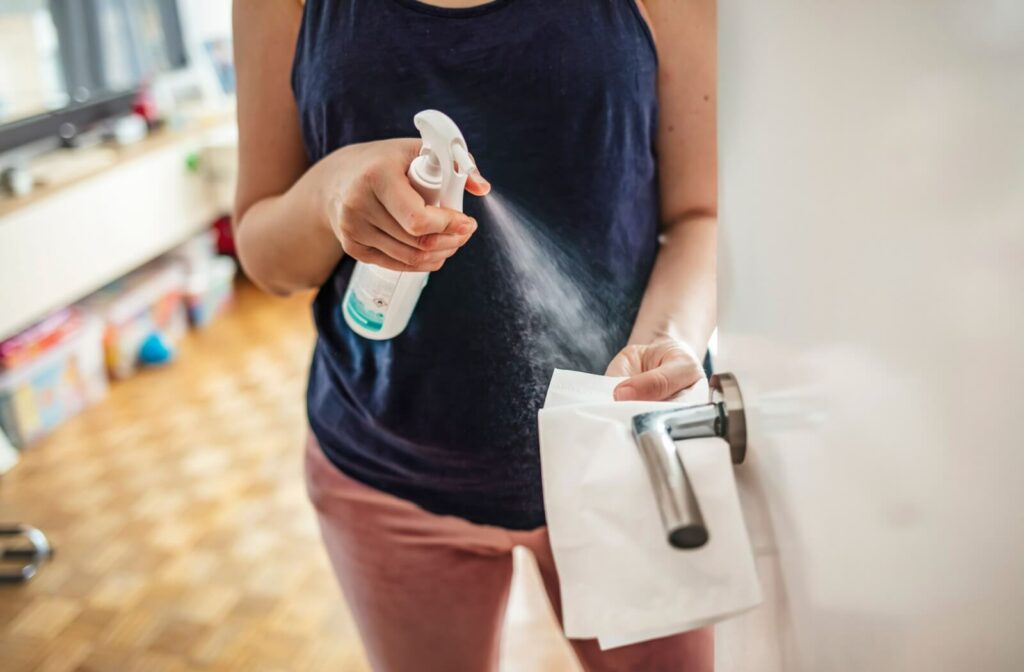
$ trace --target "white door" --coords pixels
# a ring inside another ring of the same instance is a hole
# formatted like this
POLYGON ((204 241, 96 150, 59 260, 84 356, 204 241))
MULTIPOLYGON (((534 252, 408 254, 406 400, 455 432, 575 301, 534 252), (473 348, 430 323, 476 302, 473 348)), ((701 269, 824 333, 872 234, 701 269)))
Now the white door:
POLYGON ((748 405, 749 447, 747 463, 736 470, 768 600, 763 608, 718 629, 720 672, 995 671, 1024 669, 1024 254, 1024 3, 1020 0, 719 0, 721 305, 719 370, 736 374, 748 405))

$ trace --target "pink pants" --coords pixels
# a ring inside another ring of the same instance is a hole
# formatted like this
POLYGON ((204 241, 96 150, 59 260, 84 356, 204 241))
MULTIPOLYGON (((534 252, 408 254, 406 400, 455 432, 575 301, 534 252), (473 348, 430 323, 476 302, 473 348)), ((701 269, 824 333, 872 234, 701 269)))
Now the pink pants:
MULTIPOLYGON (((545 527, 523 532, 471 523, 457 517, 432 514, 411 503, 357 482, 331 465, 312 437, 306 450, 306 477, 310 497, 317 511, 325 545, 341 587, 356 622, 371 665, 377 672, 483 672, 497 669, 499 636, 512 575, 512 548, 518 545, 528 548, 536 558, 548 596, 560 620, 561 614, 558 578, 545 527)), ((705 629, 602 652, 595 640, 570 640, 578 659, 587 671, 706 672, 713 670, 713 631, 705 629)))

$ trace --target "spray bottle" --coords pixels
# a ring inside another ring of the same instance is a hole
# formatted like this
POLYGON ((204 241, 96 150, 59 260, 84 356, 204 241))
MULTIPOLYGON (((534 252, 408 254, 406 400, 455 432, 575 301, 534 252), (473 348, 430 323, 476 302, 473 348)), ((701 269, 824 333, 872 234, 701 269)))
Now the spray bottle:
MULTIPOLYGON (((399 335, 406 327, 429 276, 429 272, 405 272, 393 271, 362 262, 357 262, 342 303, 343 313, 347 323, 356 333, 373 340, 387 340, 399 335)), ((446 208, 462 212, 466 179, 476 169, 460 130, 448 116, 436 110, 426 110, 415 115, 414 122, 424 142, 419 155, 410 165, 408 177, 413 187, 424 199, 427 205, 446 208)))

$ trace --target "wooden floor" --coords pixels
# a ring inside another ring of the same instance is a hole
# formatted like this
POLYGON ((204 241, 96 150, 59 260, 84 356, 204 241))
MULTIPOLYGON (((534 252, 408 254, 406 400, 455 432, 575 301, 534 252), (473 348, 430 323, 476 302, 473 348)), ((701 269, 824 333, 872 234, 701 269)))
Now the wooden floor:
MULTIPOLYGON (((114 385, 107 399, 24 452, 22 462, 0 481, 0 522, 26 522, 44 529, 58 553, 27 587, 0 587, 0 668, 3 672, 219 670, 356 671, 368 669, 350 617, 330 573, 301 479, 301 452, 305 426, 303 400, 306 369, 313 342, 307 296, 274 300, 243 284, 234 308, 207 330, 190 335, 174 364, 114 385)), ((517 573, 504 636, 502 671, 521 672, 577 669, 540 591, 530 557, 517 555, 517 573)))

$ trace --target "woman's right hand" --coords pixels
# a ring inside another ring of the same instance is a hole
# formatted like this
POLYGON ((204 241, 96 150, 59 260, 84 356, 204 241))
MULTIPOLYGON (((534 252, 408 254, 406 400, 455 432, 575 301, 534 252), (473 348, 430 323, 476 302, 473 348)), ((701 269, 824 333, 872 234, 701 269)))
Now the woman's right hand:
MULTIPOLYGON (((401 138, 350 145, 336 151, 315 167, 321 174, 321 188, 327 221, 345 253, 358 260, 396 271, 436 271, 475 233, 477 222, 459 211, 427 205, 406 176, 409 166, 419 153, 421 140, 401 138)), ((467 181, 467 191, 479 197, 489 192, 490 184, 476 172, 467 181)))

